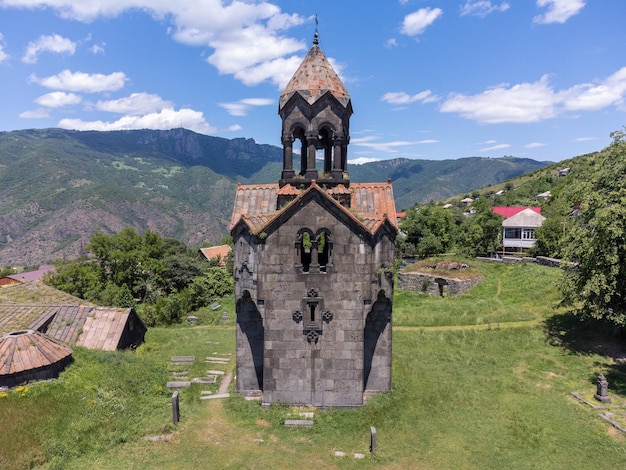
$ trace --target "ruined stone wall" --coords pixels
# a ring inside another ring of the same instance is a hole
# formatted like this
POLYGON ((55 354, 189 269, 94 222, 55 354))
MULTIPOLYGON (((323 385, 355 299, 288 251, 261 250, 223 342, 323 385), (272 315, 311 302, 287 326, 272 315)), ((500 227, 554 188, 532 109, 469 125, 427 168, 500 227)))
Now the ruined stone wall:
POLYGON ((398 288, 413 291, 427 293, 431 295, 442 296, 456 296, 468 290, 483 279, 483 276, 472 279, 464 280, 454 278, 415 272, 398 273, 398 288))

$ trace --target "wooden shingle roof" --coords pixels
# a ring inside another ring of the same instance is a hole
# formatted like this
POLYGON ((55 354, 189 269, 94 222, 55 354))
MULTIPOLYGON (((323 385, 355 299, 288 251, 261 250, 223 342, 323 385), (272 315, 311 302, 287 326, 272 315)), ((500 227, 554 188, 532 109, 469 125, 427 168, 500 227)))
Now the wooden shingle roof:
POLYGON ((120 340, 129 317, 131 313, 131 309, 94 307, 89 312, 84 323, 83 330, 76 344, 91 349, 97 349, 107 351, 115 351, 119 346, 120 340))
POLYGON ((7 286, 0 288, 0 337, 20 330, 33 330, 45 333, 47 337, 66 344, 76 344, 91 349, 116 350, 124 340, 123 335, 131 314, 137 328, 145 331, 145 327, 131 308, 99 307, 38 282, 7 286), (65 299, 72 302, 67 304, 57 303, 44 303, 51 300, 65 299))
POLYGON ((41 369, 51 365, 59 363, 69 357, 73 352, 71 348, 40 333, 33 330, 21 330, 16 332, 0 337, 0 376, 4 376, 16 374, 26 371, 31 370, 41 369))

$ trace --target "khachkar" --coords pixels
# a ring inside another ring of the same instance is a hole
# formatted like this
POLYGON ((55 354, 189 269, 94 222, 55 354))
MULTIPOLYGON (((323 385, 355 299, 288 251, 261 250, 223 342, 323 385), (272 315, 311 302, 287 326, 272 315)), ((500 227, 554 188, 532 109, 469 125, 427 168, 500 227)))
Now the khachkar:
POLYGON ((238 185, 230 228, 234 244, 234 265, 237 324, 237 360, 236 391, 247 396, 261 396, 264 403, 283 403, 319 406, 360 406, 368 394, 391 390, 392 316, 394 244, 397 233, 397 223, 391 182, 355 183, 350 181, 347 169, 350 117, 353 111, 349 94, 318 45, 317 32, 312 47, 280 96, 279 113, 282 120, 283 169, 277 184, 238 185), (323 157, 323 167, 318 168, 316 156, 323 157))

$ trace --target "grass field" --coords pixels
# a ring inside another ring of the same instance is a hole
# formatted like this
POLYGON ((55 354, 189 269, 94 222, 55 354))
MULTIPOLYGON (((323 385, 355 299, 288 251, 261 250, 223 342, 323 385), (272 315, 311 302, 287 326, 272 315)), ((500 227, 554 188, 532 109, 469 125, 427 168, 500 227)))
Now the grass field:
MULTIPOLYGON (((310 429, 285 428, 282 423, 297 410, 276 405, 264 411, 257 402, 234 395, 225 400, 200 401, 200 390, 217 390, 217 385, 195 385, 181 392, 181 422, 176 426, 171 425, 171 393, 163 387, 173 371, 168 359, 173 355, 194 355, 199 359, 214 355, 232 357, 225 371, 234 367, 233 300, 222 303, 229 311, 230 323, 149 330, 146 343, 134 353, 106 353, 77 350, 75 363, 57 381, 29 386, 0 398, 0 468, 135 469, 290 469, 294 468, 477 469, 559 469, 622 468, 626 459, 626 437, 597 416, 600 411, 579 402, 570 395, 574 390, 589 398, 595 391, 595 379, 601 371, 609 381, 612 411, 621 416, 626 412, 626 367, 611 357, 624 349, 613 337, 603 337, 555 307, 559 298, 553 286, 559 270, 526 264, 510 266, 481 263, 477 267, 487 278, 460 298, 440 298, 399 291, 394 300, 393 393, 376 396, 360 409, 315 410, 315 426, 310 429), (377 452, 369 454, 370 426, 377 427, 377 452), (171 440, 153 442, 144 438, 153 435, 168 435, 171 440), (335 451, 346 452, 344 457, 335 457, 335 451), (354 453, 364 454, 364 459, 355 459, 354 453)), ((209 366, 197 359, 189 375, 201 377, 209 366)))

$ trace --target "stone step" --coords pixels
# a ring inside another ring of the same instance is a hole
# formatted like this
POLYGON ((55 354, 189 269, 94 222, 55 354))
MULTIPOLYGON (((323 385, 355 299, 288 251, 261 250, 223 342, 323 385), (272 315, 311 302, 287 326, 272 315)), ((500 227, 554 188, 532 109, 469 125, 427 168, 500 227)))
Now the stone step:
POLYGON ((217 376, 210 376, 208 377, 204 377, 194 378, 192 379, 192 383, 200 383, 211 384, 216 383, 217 376))
POLYGON ((167 382, 166 387, 168 389, 177 389, 186 388, 190 386, 192 382, 188 381, 170 381, 172 382, 167 382))
POLYGON ((176 363, 191 363, 195 361, 195 356, 172 356, 171 358, 171 362, 176 363))
POLYGON ((314 425, 314 421, 310 420, 298 420, 288 419, 290 420, 285 420, 284 425, 284 426, 289 427, 311 427, 314 425))
POLYGON ((201 400, 218 399, 226 398, 230 397, 230 393, 223 393, 225 394, 206 395, 201 396, 200 398, 201 400))

